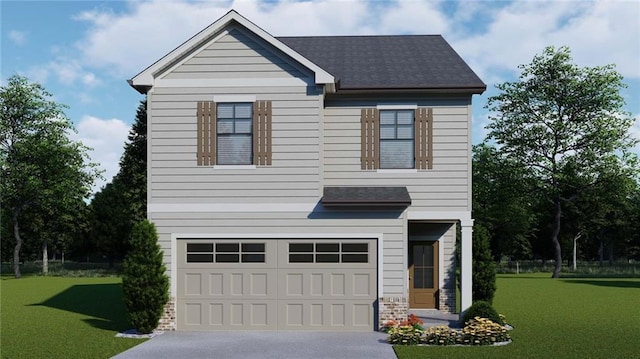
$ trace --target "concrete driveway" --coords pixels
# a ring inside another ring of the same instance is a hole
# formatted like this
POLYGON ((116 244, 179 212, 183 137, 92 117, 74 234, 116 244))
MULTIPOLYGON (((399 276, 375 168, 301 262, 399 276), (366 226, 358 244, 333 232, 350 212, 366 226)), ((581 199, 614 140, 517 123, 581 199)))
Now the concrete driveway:
MULTIPOLYGON (((386 341, 387 334, 375 332, 360 333, 318 332, 167 332, 151 339, 114 357, 114 359, 162 359, 166 358, 213 359, 245 359, 262 358, 285 359, 331 359, 344 358, 355 359, 359 358, 374 359, 397 359, 392 347, 386 341)), ((121 340, 137 340, 124 338, 121 340)))

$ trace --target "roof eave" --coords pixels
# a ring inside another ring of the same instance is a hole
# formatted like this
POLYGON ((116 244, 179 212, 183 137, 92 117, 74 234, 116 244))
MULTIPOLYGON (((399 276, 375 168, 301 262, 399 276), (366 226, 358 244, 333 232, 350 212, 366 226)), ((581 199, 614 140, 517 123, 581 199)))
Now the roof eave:
POLYGON ((393 93, 425 93, 436 94, 434 93, 443 94, 483 94, 486 90, 486 85, 482 86, 454 87, 427 87, 423 88, 415 87, 374 87, 352 88, 338 88, 336 92, 338 94, 370 94, 393 93))

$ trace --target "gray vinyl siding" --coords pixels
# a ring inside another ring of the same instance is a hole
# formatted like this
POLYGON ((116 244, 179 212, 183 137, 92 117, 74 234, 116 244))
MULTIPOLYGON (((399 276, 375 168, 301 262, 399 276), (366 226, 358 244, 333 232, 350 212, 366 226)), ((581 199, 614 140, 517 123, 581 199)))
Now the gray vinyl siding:
POLYGON ((244 31, 237 28, 231 28, 228 33, 222 36, 190 58, 162 77, 166 79, 206 79, 273 78, 304 77, 309 75, 303 70, 275 54, 266 46, 244 31))
POLYGON ((456 232, 456 225, 452 225, 440 241, 440 251, 443 251, 444 261, 443 265, 444 271, 440 275, 442 279, 444 289, 455 291, 456 281, 455 273, 456 267, 456 256, 455 252, 456 232))
MULTIPOLYGON (((324 184, 330 186, 407 186, 412 200, 411 209, 429 211, 471 211, 470 176, 469 169, 470 155, 469 146, 470 98, 465 98, 453 99, 408 101, 403 103, 433 108, 433 169, 425 170, 397 172, 390 170, 362 170, 360 161, 361 149, 360 117, 362 108, 391 103, 383 99, 376 101, 328 101, 324 113, 324 171, 323 176, 324 184)), ((397 100, 392 103, 401 104, 397 100)))
POLYGON ((319 110, 320 96, 314 89, 302 86, 285 88, 259 87, 240 91, 236 88, 156 88, 151 98, 150 106, 153 117, 152 121, 150 171, 153 180, 151 184, 152 203, 168 203, 177 198, 182 202, 216 203, 237 202, 269 203, 275 198, 297 198, 297 202, 313 202, 320 196, 319 181, 319 110), (196 101, 211 101, 217 95, 239 95, 254 94, 257 100, 272 100, 273 128, 273 166, 250 169, 235 169, 213 168, 209 166, 196 166, 196 101), (289 184, 295 178, 295 183, 289 184))

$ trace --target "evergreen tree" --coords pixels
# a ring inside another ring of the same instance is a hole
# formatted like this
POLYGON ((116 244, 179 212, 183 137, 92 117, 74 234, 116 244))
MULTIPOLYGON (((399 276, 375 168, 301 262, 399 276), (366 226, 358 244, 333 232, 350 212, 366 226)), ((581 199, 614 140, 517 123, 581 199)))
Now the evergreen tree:
POLYGON ((141 101, 136 113, 136 118, 129 132, 127 144, 125 143, 123 155, 120 160, 120 169, 115 178, 122 183, 118 186, 121 188, 124 197, 129 204, 129 210, 131 225, 140 221, 146 218, 147 190, 147 115, 146 107, 147 105, 146 99, 141 101))
POLYGON ((472 289, 472 293, 473 301, 484 301, 492 303, 496 287, 496 278, 495 265, 492 258, 489 241, 489 234, 486 228, 481 225, 475 225, 473 235, 473 257, 472 278, 473 282, 472 289))
POLYGON ((157 326, 165 305, 169 298, 168 294, 169 280, 165 273, 166 269, 163 263, 163 253, 157 242, 158 236, 154 225, 146 219, 134 225, 131 237, 131 248, 125 259, 123 269, 123 290, 124 300, 131 323, 139 333, 151 333, 157 326))

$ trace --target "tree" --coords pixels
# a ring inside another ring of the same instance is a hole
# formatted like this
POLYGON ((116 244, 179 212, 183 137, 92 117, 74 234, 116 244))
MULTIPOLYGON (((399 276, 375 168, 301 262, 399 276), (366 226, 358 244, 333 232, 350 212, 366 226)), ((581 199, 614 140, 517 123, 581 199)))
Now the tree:
POLYGON ((158 236, 154 225, 146 219, 139 222, 133 227, 131 239, 131 248, 125 259, 123 269, 123 288, 124 300, 131 323, 139 333, 151 333, 157 326, 169 297, 168 296, 169 281, 165 273, 166 269, 163 263, 163 253, 157 242, 158 236))
POLYGON ((481 225, 474 225, 473 240, 473 266, 472 293, 473 301, 484 301, 492 303, 496 288, 496 274, 495 267, 489 246, 489 234, 486 228, 481 225))
POLYGON ((508 256, 510 260, 519 260, 531 258, 531 245, 529 239, 535 225, 537 216, 535 212, 537 197, 530 194, 534 187, 534 180, 528 177, 525 168, 520 164, 506 158, 493 147, 486 143, 473 146, 473 204, 475 223, 487 229, 490 237, 491 249, 494 259, 498 260, 503 256, 508 256))
MULTIPOLYGON (((501 94, 490 97, 486 107, 492 112, 488 138, 495 140, 499 149, 506 157, 524 165, 529 173, 538 180, 541 195, 548 201, 553 217, 551 239, 555 261, 554 278, 560 275, 562 260, 562 252, 559 238, 563 206, 580 194, 578 188, 571 197, 562 197, 562 191, 570 181, 562 174, 569 173, 564 169, 570 165, 575 170, 572 175, 582 177, 582 182, 590 186, 598 182, 598 174, 612 162, 626 159, 626 151, 635 144, 627 132, 634 121, 622 109, 625 104, 619 90, 625 87, 621 75, 614 70, 614 65, 581 68, 572 63, 570 51, 567 47, 555 48, 547 47, 541 55, 536 55, 530 64, 518 66, 522 71, 518 81, 496 85, 501 94)), ((628 168, 624 164, 620 169, 628 168)))
POLYGON ((131 225, 129 205, 121 188, 121 183, 117 178, 111 183, 107 183, 100 191, 96 193, 91 203, 92 223, 91 236, 95 243, 96 248, 99 253, 107 257, 109 264, 109 268, 113 268, 115 260, 123 258, 129 247, 128 241, 131 233, 131 225))
POLYGON ((123 156, 120 160, 120 169, 116 177, 121 183, 121 187, 123 194, 130 206, 130 220, 132 225, 146 218, 147 190, 147 116, 146 108, 147 103, 144 99, 140 104, 136 112, 136 119, 129 132, 128 140, 125 144, 123 156))
POLYGON ((128 248, 127 240, 131 235, 132 228, 134 224, 146 218, 147 168, 146 99, 140 103, 136 113, 136 119, 129 132, 128 139, 124 147, 124 152, 120 160, 120 169, 112 181, 100 190, 95 196, 91 204, 93 215, 93 226, 92 237, 97 247, 98 251, 108 258, 110 267, 114 266, 114 260, 125 255, 128 248))
MULTIPOLYGON (((21 235, 21 225, 30 226, 30 222, 23 223, 22 219, 29 210, 31 218, 38 218, 47 225, 51 225, 60 218, 60 214, 69 212, 77 198, 85 198, 89 195, 91 185, 99 173, 96 169, 96 165, 88 162, 87 147, 68 138, 68 133, 75 130, 71 122, 64 114, 64 106, 50 100, 51 95, 39 84, 30 82, 25 77, 13 76, 7 80, 7 85, 0 88, 0 168, 1 172, 0 193, 4 207, 11 219, 15 246, 13 252, 13 268, 15 277, 20 278, 20 252, 23 242, 21 235)), ((47 249, 45 241, 42 249, 47 249)))

